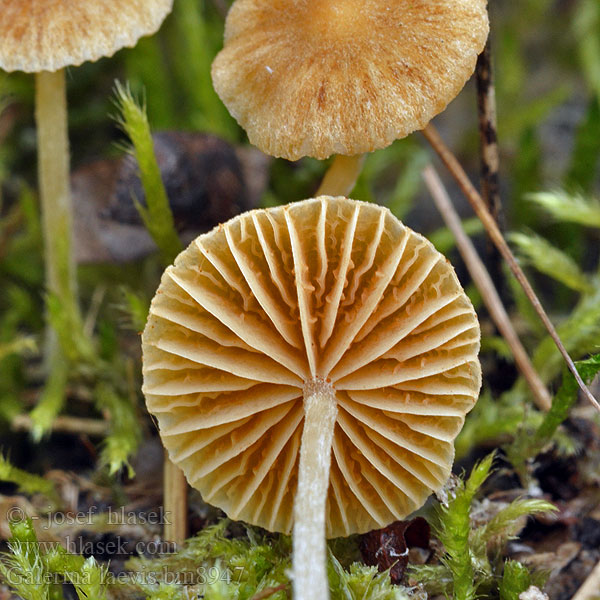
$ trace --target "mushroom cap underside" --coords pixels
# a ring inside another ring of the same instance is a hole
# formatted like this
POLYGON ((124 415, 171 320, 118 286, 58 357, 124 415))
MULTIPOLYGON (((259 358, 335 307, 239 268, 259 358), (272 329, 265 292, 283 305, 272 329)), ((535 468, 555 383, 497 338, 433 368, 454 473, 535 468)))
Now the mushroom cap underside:
POLYGON ((200 490, 205 500, 222 508, 232 518, 241 519, 273 531, 291 532, 303 417, 303 386, 318 377, 332 382, 338 402, 327 504, 327 536, 334 537, 376 529, 410 514, 447 481, 453 460, 453 441, 478 396, 481 379, 478 357, 480 335, 477 317, 450 264, 427 240, 403 225, 386 208, 342 198, 321 197, 284 206, 245 213, 197 238, 164 273, 142 337, 144 388, 148 409, 157 418, 162 439, 172 460, 182 468, 190 484, 200 490))
POLYGON ((473 72, 488 35, 487 0, 244 0, 236 0, 227 16, 224 47, 213 63, 212 73, 215 89, 233 116, 247 132, 251 143, 268 154, 294 160, 307 156, 323 159, 335 154, 352 155, 373 151, 422 128, 457 95, 473 72))
POLYGON ((68 66, 76 66, 86 61, 94 61, 105 56, 111 56, 121 48, 134 46, 140 37, 154 33, 172 9, 173 0, 0 0, 0 68, 6 71, 23 71, 28 72, 55 71, 68 66))

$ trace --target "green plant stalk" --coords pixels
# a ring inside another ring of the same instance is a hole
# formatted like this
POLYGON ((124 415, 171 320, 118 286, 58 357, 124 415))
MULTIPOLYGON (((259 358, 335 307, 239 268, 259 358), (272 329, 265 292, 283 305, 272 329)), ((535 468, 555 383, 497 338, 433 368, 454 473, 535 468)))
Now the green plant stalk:
MULTIPOLYGON (((46 273, 46 283, 48 291, 58 297, 60 301, 72 314, 75 318, 80 318, 77 297, 75 260, 72 248, 72 209, 69 176, 69 149, 65 73, 63 69, 56 72, 43 72, 36 74, 36 118, 38 142, 38 170, 43 232, 45 248, 44 256, 46 273)), ((56 337, 50 333, 48 359, 54 354, 60 354, 56 337)))
POLYGON ((66 391, 68 375, 68 366, 67 362, 59 357, 53 356, 50 362, 50 372, 39 401, 30 414, 32 425, 32 437, 35 442, 39 442, 51 429, 53 421, 59 414, 64 406, 66 398, 66 391))
POLYGON ((448 503, 447 507, 442 506, 439 513, 439 524, 436 532, 446 549, 446 554, 443 560, 451 572, 453 579, 453 596, 455 600, 474 600, 476 596, 475 574, 469 542, 470 526, 470 514, 471 504, 475 495, 489 474, 494 458, 493 452, 474 467, 468 480, 457 489, 454 497, 448 503))
POLYGON ((54 485, 51 481, 13 466, 6 457, 0 454, 0 481, 6 481, 11 482, 17 485, 20 492, 31 495, 36 494, 41 494, 47 498, 52 504, 54 508, 59 507, 61 503, 59 495, 54 485))
POLYGON ((160 250, 164 262, 169 265, 183 248, 176 231, 172 214, 154 151, 154 147, 146 112, 146 107, 137 103, 133 97, 130 90, 117 81, 116 86, 117 105, 120 111, 120 115, 117 120, 133 144, 133 153, 139 165, 140 178, 143 186, 146 200, 146 206, 142 205, 138 200, 134 198, 137 209, 147 229, 160 250))
MULTIPOLYGON (((170 265, 182 249, 182 245, 174 225, 174 221, 156 157, 145 105, 139 105, 132 96, 130 89, 116 82, 117 105, 121 113, 118 121, 131 140, 135 156, 137 160, 146 200, 146 207, 134 198, 135 205, 145 225, 160 251, 165 264, 170 265)), ((163 495, 165 511, 173 515, 172 523, 165 530, 165 534, 175 531, 182 533, 186 531, 186 500, 187 482, 174 464, 166 456, 165 461, 165 472, 173 476, 171 482, 177 490, 171 489, 163 495), (172 498, 177 498, 177 503, 171 503, 172 498)), ((121 464, 126 464, 131 472, 131 467, 127 461, 128 454, 136 448, 139 440, 130 435, 126 423, 124 428, 115 428, 114 432, 107 440, 102 457, 113 473, 121 464), (120 440, 128 441, 128 445, 122 450, 120 440)), ((105 393, 106 397, 113 400, 113 409, 118 407, 113 394, 105 393)), ((182 538, 171 541, 182 542, 182 538)))
POLYGON ((109 468, 109 475, 113 475, 123 467, 127 467, 129 477, 133 477, 135 473, 128 459, 135 454, 141 440, 141 433, 135 408, 128 398, 117 393, 113 386, 106 382, 100 382, 94 391, 98 410, 109 412, 111 424, 111 432, 104 441, 100 459, 101 463, 109 468))

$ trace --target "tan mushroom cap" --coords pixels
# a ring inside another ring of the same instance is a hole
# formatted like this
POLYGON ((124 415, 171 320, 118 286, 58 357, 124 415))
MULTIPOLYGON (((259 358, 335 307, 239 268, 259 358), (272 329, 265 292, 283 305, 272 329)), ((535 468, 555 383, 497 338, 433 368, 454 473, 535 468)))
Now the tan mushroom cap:
POLYGON ((332 381, 338 402, 327 505, 327 537, 333 537, 371 530, 402 518, 421 506, 433 490, 439 490, 450 474, 454 454, 453 441, 478 396, 481 378, 478 358, 480 333, 477 317, 450 264, 426 239, 404 226, 386 209, 372 204, 325 196, 279 207, 245 213, 197 238, 164 273, 143 335, 144 389, 149 411, 157 418, 162 439, 171 457, 207 501, 222 508, 229 516, 280 532, 291 532, 303 419, 303 391, 317 377, 332 381))
POLYGON ((86 61, 94 61, 105 56, 111 56, 121 48, 134 46, 140 37, 154 33, 171 10, 173 0, 0 0, 0 68, 6 71, 23 71, 28 72, 55 71, 68 66, 76 66, 86 61))
POLYGON ((385 147, 394 141, 422 128, 456 96, 472 73, 488 34, 487 0, 236 0, 227 16, 224 48, 213 63, 212 75, 215 89, 231 113, 247 132, 251 142, 266 153, 294 160, 306 155, 322 159, 334 154, 354 155, 385 147))

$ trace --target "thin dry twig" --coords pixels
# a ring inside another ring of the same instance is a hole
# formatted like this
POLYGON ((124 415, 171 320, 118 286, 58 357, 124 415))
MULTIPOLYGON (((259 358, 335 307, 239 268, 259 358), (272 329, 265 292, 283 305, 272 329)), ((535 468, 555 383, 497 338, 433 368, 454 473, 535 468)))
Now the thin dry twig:
POLYGON ((592 571, 586 580, 573 597, 572 600, 596 600, 600 598, 600 561, 592 571))
POLYGON ((481 196, 474 187, 461 165, 443 141, 434 126, 430 124, 422 131, 426 138, 459 185, 478 217, 482 222, 491 239, 503 257, 531 303, 557 347, 586 398, 600 411, 600 405, 586 386, 578 372, 573 361, 559 338, 558 334, 502 234, 496 222, 486 206, 481 196))
POLYGON ((460 218, 453 206, 447 191, 432 164, 424 168, 422 175, 434 201, 446 224, 455 237, 458 249, 473 280, 479 291, 492 319, 509 346, 513 354, 515 362, 533 393, 534 399, 538 407, 545 411, 550 409, 552 402, 550 394, 532 364, 514 329, 489 273, 468 236, 463 229, 460 218))
MULTIPOLYGON (((491 52, 490 37, 484 49, 478 57, 475 74, 476 83, 479 124, 481 164, 481 195, 492 215, 502 231, 504 228, 504 218, 499 187, 499 168, 500 162, 497 135, 497 124, 496 101, 491 52)), ((486 251, 488 270, 496 284, 497 289, 502 293, 503 289, 504 276, 501 266, 502 257, 489 238, 486 247, 486 251)))
MULTIPOLYGON (((66 416, 58 416, 52 421, 51 431, 76 434, 85 434, 95 437, 101 437, 106 435, 109 431, 109 424, 105 421, 97 419, 82 418, 66 416)), ((14 417, 11 423, 11 429, 14 431, 31 431, 33 424, 29 415, 22 414, 14 417)))

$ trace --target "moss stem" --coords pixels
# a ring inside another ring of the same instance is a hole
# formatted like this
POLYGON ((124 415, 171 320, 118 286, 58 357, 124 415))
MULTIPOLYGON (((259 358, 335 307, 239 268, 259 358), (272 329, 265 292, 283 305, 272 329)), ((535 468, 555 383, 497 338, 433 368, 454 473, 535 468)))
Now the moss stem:
POLYGON ((343 196, 348 196, 352 191, 360 174, 366 155, 362 155, 350 156, 336 155, 331 165, 327 171, 316 195, 343 196))
POLYGON ((64 69, 56 72, 43 72, 36 74, 36 116, 38 143, 38 169, 40 196, 45 252, 46 288, 59 299, 63 308, 73 316, 73 323, 80 317, 77 299, 74 256, 72 249, 72 211, 69 178, 69 150, 67 126, 66 86, 64 69))
POLYGON ((305 412, 300 454, 298 481, 294 510, 293 549, 293 582, 294 600, 326 600, 330 597, 326 566, 325 518, 331 459, 331 449, 337 413, 337 405, 334 388, 330 384, 318 378, 306 384, 304 392, 304 408, 305 412))

